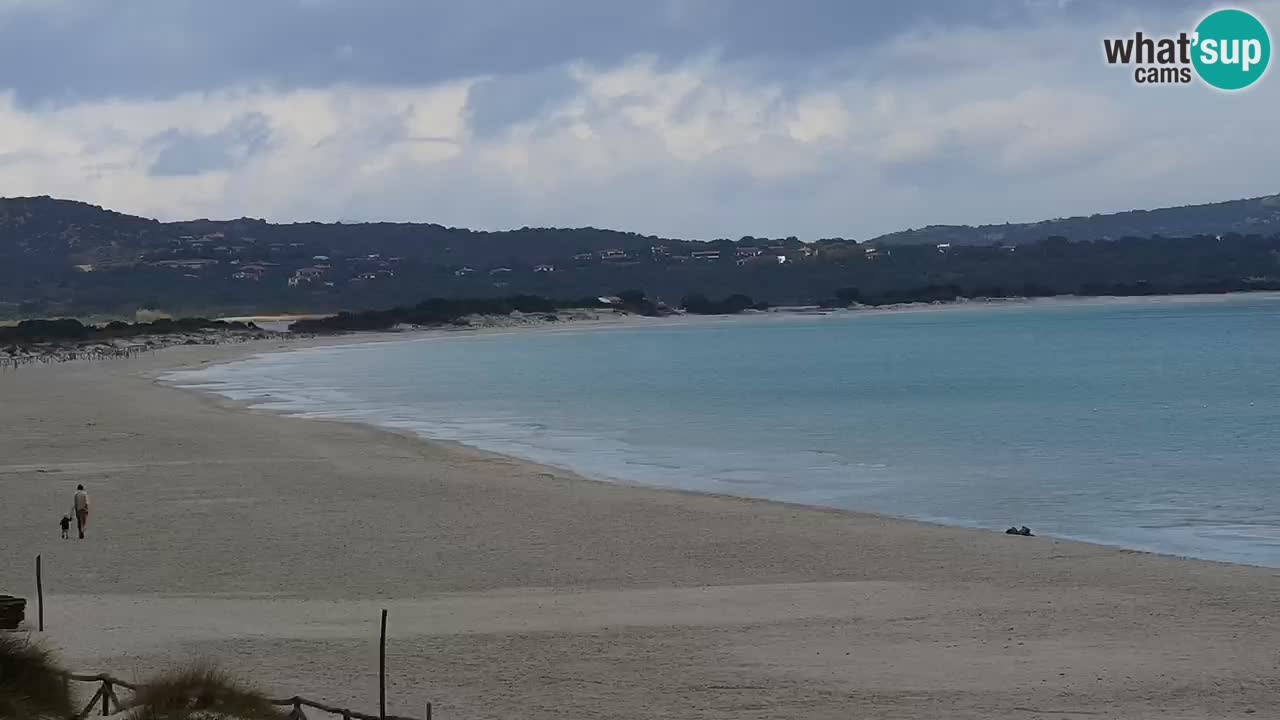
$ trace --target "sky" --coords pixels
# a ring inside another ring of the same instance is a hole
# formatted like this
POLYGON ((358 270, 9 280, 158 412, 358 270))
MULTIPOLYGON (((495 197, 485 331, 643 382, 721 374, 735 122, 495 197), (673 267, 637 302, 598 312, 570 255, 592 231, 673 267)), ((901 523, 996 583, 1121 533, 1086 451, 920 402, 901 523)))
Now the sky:
MULTIPOLYGON (((603 227, 698 240, 741 235, 863 238, 924 225, 999 223, 1224 200, 1280 193, 1279 80, 1272 71, 1247 92, 1223 93, 1204 86, 1138 86, 1129 70, 1105 65, 1102 38, 1189 30, 1217 4, 1187 0, 154 0, 0 0, 0 196, 53 195, 165 220, 252 217, 278 221, 414 221, 483 229, 535 226, 603 227)), ((1280 29, 1280 0, 1235 2, 1280 29)))

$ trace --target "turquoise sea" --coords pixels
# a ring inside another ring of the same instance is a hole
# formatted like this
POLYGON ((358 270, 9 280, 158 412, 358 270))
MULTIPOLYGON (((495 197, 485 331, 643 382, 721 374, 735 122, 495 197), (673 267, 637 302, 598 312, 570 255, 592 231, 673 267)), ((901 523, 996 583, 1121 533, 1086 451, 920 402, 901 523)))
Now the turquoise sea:
POLYGON ((850 508, 1001 531, 1012 524, 1029 525, 1038 533, 1181 555, 1280 567, 1280 366, 1280 296, 1024 303, 814 316, 779 315, 621 327, 437 336, 264 355, 232 364, 170 374, 168 379, 290 414, 366 421, 572 469, 605 479, 850 508))

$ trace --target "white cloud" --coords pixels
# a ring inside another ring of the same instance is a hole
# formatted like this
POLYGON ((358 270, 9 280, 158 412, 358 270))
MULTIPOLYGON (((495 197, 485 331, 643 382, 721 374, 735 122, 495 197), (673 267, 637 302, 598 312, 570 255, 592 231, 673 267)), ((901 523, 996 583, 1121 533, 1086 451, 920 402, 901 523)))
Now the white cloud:
MULTIPOLYGON (((646 55, 607 67, 580 62, 563 67, 573 91, 497 131, 476 133, 467 100, 480 77, 421 87, 330 86, 286 91, 267 86, 241 86, 156 99, 112 99, 30 107, 0 94, 0 195, 53 194, 165 218, 261 216, 277 220, 404 219, 493 228, 532 225, 594 225, 698 237, 747 234, 860 237, 935 222, 996 222, 1270 193, 1277 148, 1269 130, 1280 101, 1273 87, 1230 97, 1200 87, 1142 88, 1098 58, 1102 35, 1131 32, 1127 17, 1089 25, 919 29, 853 55, 829 57, 830 66, 848 69, 836 80, 783 81, 711 54, 671 66, 646 55), (156 138, 201 137, 206 155, 221 162, 177 177, 150 175, 160 152, 180 153, 156 138), (251 116, 270 138, 214 152, 208 145, 251 116)), ((1152 25, 1177 23, 1182 18, 1156 18, 1152 25)), ((1261 7, 1273 19, 1280 3, 1261 7)))

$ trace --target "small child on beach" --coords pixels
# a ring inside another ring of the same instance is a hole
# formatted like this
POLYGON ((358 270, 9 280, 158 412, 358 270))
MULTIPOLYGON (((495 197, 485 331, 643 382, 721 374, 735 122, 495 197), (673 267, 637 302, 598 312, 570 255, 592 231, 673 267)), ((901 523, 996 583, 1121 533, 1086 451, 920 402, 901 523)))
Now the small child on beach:
POLYGON ((64 515, 61 519, 60 523, 62 539, 69 539, 69 529, 71 521, 70 517, 64 515))

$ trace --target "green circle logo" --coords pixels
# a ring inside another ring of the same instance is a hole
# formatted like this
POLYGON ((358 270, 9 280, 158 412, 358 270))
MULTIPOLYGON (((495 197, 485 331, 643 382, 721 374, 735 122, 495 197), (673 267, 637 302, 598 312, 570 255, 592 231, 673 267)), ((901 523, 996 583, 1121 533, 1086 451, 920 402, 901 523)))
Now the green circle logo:
POLYGON ((1211 13, 1200 22, 1195 29, 1193 63, 1199 76, 1209 85, 1222 90, 1238 90, 1253 85, 1264 73, 1270 60, 1270 39, 1266 28, 1253 14, 1237 9, 1225 9, 1211 13))

